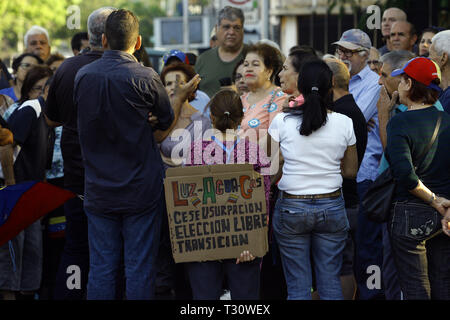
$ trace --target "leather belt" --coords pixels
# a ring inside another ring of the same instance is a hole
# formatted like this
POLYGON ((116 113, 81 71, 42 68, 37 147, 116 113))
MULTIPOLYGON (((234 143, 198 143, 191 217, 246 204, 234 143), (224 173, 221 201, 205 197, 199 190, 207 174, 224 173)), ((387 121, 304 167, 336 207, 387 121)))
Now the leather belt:
POLYGON ((330 193, 323 194, 309 195, 292 195, 287 193, 283 191, 282 196, 283 198, 292 199, 317 199, 328 198, 339 197, 341 194, 341 189, 338 189, 337 191, 330 193))

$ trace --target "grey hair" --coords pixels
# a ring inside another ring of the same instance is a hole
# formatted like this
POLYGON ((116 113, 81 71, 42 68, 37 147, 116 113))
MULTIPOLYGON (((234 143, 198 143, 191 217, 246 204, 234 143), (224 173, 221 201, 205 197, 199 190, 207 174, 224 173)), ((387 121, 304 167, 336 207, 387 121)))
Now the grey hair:
POLYGON ((450 56, 450 30, 446 30, 438 33, 432 38, 432 44, 434 44, 434 48, 439 55, 441 55, 445 52, 446 53, 450 56))
POLYGON ((395 70, 400 69, 410 60, 416 57, 417 56, 413 53, 409 51, 405 50, 395 50, 397 51, 392 51, 385 54, 380 58, 380 62, 389 64, 392 70, 395 70))
POLYGON ((87 21, 87 25, 88 33, 89 43, 91 47, 102 47, 102 34, 104 33, 106 21, 108 17, 112 12, 117 10, 117 8, 111 7, 102 7, 92 12, 89 16, 87 21))
POLYGON ((370 49, 369 49, 365 47, 360 47, 359 51, 360 50, 362 51, 358 52, 359 56, 368 58, 370 54, 370 49))
POLYGON ((333 74, 334 80, 334 87, 337 88, 341 89, 348 90, 349 87, 350 75, 349 69, 347 67, 343 62, 334 58, 327 58, 323 59, 325 62, 329 67, 333 74))
POLYGON ((46 36, 47 40, 49 43, 50 45, 50 40, 48 32, 45 28, 35 25, 34 25, 27 31, 24 37, 24 44, 27 49, 28 45, 28 40, 29 36, 36 35, 44 34, 46 36))
POLYGON ((242 23, 242 25, 244 25, 245 19, 243 12, 240 8, 238 8, 230 6, 226 6, 220 10, 218 14, 217 25, 219 26, 222 20, 225 19, 232 21, 237 20, 235 19, 240 19, 242 23))
POLYGON ((335 55, 330 54, 326 54, 321 58, 324 60, 329 59, 333 59, 339 61, 339 57, 338 59, 335 55))

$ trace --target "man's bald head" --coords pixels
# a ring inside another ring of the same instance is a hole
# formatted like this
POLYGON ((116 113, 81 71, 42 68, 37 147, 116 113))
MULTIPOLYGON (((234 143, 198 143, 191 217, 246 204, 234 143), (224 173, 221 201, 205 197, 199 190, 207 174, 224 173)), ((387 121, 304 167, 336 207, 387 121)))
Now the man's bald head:
POLYGON ((416 31, 414 25, 409 22, 405 21, 397 21, 392 25, 390 35, 390 39, 392 50, 405 50, 412 51, 415 43, 417 40, 417 36, 416 31))
POLYGON ((390 31, 393 23, 399 21, 406 21, 407 19, 407 14, 402 10, 398 8, 393 7, 385 10, 383 14, 382 21, 382 33, 383 37, 387 37, 390 35, 390 31))

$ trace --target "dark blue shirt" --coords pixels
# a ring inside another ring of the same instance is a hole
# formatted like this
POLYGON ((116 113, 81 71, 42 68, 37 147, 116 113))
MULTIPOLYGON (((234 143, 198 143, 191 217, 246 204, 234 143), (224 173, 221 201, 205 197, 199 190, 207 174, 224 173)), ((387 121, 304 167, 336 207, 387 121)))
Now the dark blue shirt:
POLYGON ((53 149, 53 145, 49 135, 49 128, 46 124, 41 112, 45 102, 40 96, 38 99, 26 101, 12 113, 8 120, 9 126, 14 136, 14 140, 21 148, 14 165, 14 169, 15 179, 17 183, 32 180, 43 181, 45 178, 45 170, 51 162, 51 156, 53 149))
MULTIPOLYGON (((336 112, 346 115, 352 120, 357 143, 356 143, 358 159, 358 167, 360 166, 364 156, 367 144, 367 137, 368 137, 366 121, 364 115, 356 103, 352 95, 348 94, 335 101, 331 109, 336 112)), ((343 193, 346 207, 352 207, 358 204, 359 200, 357 192, 357 186, 356 179, 351 179, 343 178, 343 193)))
POLYGON ((442 92, 439 98, 439 100, 441 103, 443 107, 444 111, 445 111, 450 114, 450 85, 447 89, 442 92))
POLYGON ((63 124, 63 128, 61 140, 61 150, 64 163, 64 184, 66 188, 78 194, 84 194, 84 170, 79 142, 77 122, 77 110, 73 102, 74 79, 77 73, 82 67, 102 57, 103 51, 90 51, 85 53, 66 59, 57 70, 53 77, 48 94, 46 108, 44 111, 46 115, 50 120, 63 124))
POLYGON ((152 209, 161 198, 163 187, 163 166, 158 147, 153 135, 154 130, 148 121, 149 111, 158 118, 159 123, 154 128, 164 130, 169 128, 174 118, 169 98, 158 75, 153 69, 141 66, 133 56, 121 51, 107 50, 101 58, 81 68, 75 77, 74 102, 78 109, 78 126, 82 157, 85 169, 85 194, 84 205, 87 211, 95 213, 137 213, 152 209))

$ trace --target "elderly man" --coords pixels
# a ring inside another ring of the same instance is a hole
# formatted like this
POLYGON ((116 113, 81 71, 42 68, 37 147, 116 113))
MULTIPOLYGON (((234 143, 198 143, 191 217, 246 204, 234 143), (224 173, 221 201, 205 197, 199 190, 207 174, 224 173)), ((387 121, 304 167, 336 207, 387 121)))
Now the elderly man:
POLYGON ((382 298, 383 290, 375 288, 368 288, 367 279, 371 274, 368 268, 373 265, 381 266, 382 260, 382 249, 381 226, 368 220, 361 204, 364 195, 377 176, 382 150, 378 129, 377 108, 376 104, 378 100, 380 88, 378 82, 379 76, 370 69, 367 62, 372 44, 368 35, 359 29, 352 29, 343 33, 341 39, 333 44, 337 45, 336 53, 343 62, 349 67, 350 75, 349 90, 364 115, 366 122, 370 122, 373 128, 369 130, 366 150, 357 177, 357 190, 360 201, 356 234, 355 276, 358 286, 359 299, 365 300, 382 298))
POLYGON ((415 54, 406 50, 399 50, 390 52, 382 56, 380 60, 382 63, 381 72, 379 82, 382 87, 380 93, 380 98, 377 105, 378 109, 378 115, 380 131, 380 136, 383 147, 386 147, 386 127, 387 123, 394 113, 394 109, 397 105, 398 95, 397 91, 401 78, 400 76, 392 77, 391 74, 395 69, 400 69, 410 60, 415 57, 415 54))
POLYGON ((380 60, 379 62, 380 55, 379 51, 374 47, 373 46, 370 50, 369 54, 369 58, 367 62, 367 63, 372 71, 378 74, 380 73, 381 65, 380 60))
POLYGON ((101 58, 82 68, 75 77, 74 94, 74 102, 78 109, 78 129, 85 170, 85 191, 84 206, 88 221, 90 264, 87 299, 113 300, 116 296, 117 272, 120 267, 121 252, 123 247, 124 266, 126 282, 126 296, 128 300, 153 298, 154 294, 156 273, 155 262, 157 256, 164 200, 163 181, 164 172, 159 150, 153 135, 154 129, 167 130, 175 119, 169 98, 159 77, 153 69, 141 66, 132 54, 140 48, 142 39, 139 33, 139 21, 131 11, 121 9, 111 13, 107 19, 102 40, 105 51, 101 58), (154 125, 148 124, 146 115, 151 111, 158 119, 158 123, 154 125))
POLYGON ((26 33, 24 37, 24 42, 26 50, 25 51, 29 53, 33 53, 37 55, 44 61, 45 61, 49 58, 51 50, 50 44, 50 40, 49 35, 47 30, 39 26, 34 25, 26 33))
POLYGON ((386 42, 384 46, 379 49, 381 55, 382 55, 392 50, 390 39, 390 33, 392 24, 398 21, 406 21, 407 17, 406 13, 402 10, 398 8, 393 7, 385 10, 383 14, 382 21, 382 26, 381 30, 383 38, 386 42))
POLYGON ((199 88, 211 97, 220 90, 221 85, 220 80, 226 78, 231 78, 235 66, 239 61, 245 57, 245 45, 243 44, 244 30, 244 16, 241 9, 229 6, 227 6, 219 11, 218 20, 216 27, 216 35, 218 40, 219 46, 208 50, 199 56, 195 66, 195 69, 202 79, 199 88))
MULTIPOLYGON (((90 51, 65 60, 57 70, 50 87, 45 112, 50 125, 55 126, 63 125, 61 146, 64 163, 64 187, 81 196, 84 192, 84 170, 78 136, 77 115, 77 109, 74 105, 72 98, 75 76, 80 68, 100 58, 103 53, 102 40, 106 19, 115 8, 99 8, 91 13, 88 18, 87 25, 89 36, 90 51)), ((89 268, 89 256, 87 219, 83 207, 83 202, 78 197, 67 202, 64 207, 66 219, 65 247, 60 261, 54 297, 58 299, 71 300, 83 299, 85 295, 89 268), (69 267, 73 265, 79 266, 81 276, 81 286, 69 289, 66 284, 71 274, 69 267)))
POLYGON ((450 58, 449 60, 450 52, 450 30, 446 30, 438 33, 433 37, 429 57, 440 67, 441 71, 441 82, 440 86, 443 90, 439 98, 439 102, 440 101, 444 109, 448 113, 450 113, 450 58))
POLYGON ((414 46, 417 40, 417 36, 416 31, 414 25, 409 22, 405 21, 398 21, 393 24, 391 28, 390 35, 390 41, 392 46, 392 50, 405 50, 413 52, 414 50, 414 46))

